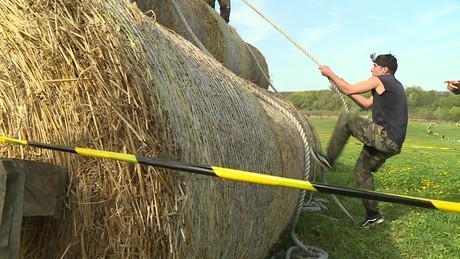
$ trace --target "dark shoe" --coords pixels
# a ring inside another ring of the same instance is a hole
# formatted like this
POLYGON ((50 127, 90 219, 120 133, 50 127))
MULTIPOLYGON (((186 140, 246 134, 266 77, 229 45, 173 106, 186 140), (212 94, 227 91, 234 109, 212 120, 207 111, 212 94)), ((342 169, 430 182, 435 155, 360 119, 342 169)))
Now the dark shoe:
POLYGON ((380 224, 384 222, 384 220, 383 216, 379 213, 373 217, 367 217, 361 226, 364 228, 368 228, 371 225, 376 224, 374 225, 380 224))
POLYGON ((332 171, 333 169, 332 164, 328 161, 327 157, 313 150, 312 151, 313 157, 319 165, 325 169, 327 171, 332 171))

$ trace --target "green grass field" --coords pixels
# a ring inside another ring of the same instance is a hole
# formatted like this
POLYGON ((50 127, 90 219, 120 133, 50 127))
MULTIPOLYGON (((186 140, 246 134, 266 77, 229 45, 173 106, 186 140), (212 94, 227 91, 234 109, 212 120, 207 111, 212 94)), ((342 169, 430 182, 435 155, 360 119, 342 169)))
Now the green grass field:
MULTIPOLYGON (((385 223, 365 229, 359 227, 365 216, 360 199, 338 196, 338 200, 353 217, 356 222, 352 221, 346 214, 331 198, 330 194, 314 193, 315 197, 326 198, 331 202, 327 203, 328 210, 318 213, 302 213, 297 224, 296 233, 303 244, 318 247, 326 251, 331 258, 460 258, 460 213, 440 211, 384 202, 380 202, 380 209, 385 218, 385 223)), ((427 198, 460 202, 460 141, 460 128, 454 124, 444 123, 433 127, 433 134, 428 134, 426 122, 410 121, 406 140, 401 153, 389 159, 375 175, 376 190, 381 192, 427 198), (441 140, 443 133, 446 137, 441 140)), ((353 173, 353 167, 361 149, 361 142, 351 137, 333 171, 326 174, 327 184, 356 188, 353 173)), ((335 121, 330 119, 309 120, 318 133, 324 150, 327 146, 335 121)), ((286 241, 282 241, 281 249, 286 249, 294 244, 286 236, 286 241)), ((317 182, 323 182, 321 177, 317 177, 317 182)))

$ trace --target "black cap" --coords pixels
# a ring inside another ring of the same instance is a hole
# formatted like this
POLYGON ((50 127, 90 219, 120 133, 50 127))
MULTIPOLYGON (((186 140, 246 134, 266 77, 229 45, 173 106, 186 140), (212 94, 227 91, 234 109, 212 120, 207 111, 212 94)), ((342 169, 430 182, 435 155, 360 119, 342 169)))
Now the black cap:
POLYGON ((398 67, 397 60, 392 54, 383 54, 376 57, 375 58, 375 53, 374 53, 370 55, 371 60, 378 65, 384 67, 388 67, 389 70, 391 74, 394 74, 396 71, 398 67))

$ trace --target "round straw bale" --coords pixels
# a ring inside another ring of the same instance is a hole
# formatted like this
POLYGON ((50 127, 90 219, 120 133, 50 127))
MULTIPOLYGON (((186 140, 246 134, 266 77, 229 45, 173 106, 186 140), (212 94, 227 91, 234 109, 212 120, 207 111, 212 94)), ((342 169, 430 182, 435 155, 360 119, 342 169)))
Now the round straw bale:
POLYGON ((142 11, 147 12, 153 10, 159 23, 173 30, 177 33, 197 46, 204 49, 231 71, 237 75, 256 84, 261 88, 268 89, 269 83, 269 70, 263 54, 254 47, 244 42, 234 28, 225 22, 216 10, 210 7, 207 1, 199 0, 139 0, 135 2, 142 11))
MULTIPOLYGON (((292 119, 257 96, 253 84, 240 78, 186 40, 155 22, 155 16, 146 16, 130 1, 116 0, 44 1, 0 0, 0 99, 0 135, 52 144, 89 148, 217 166, 301 179, 309 169, 305 160, 305 146, 292 119)), ((21 235, 21 256, 27 258, 263 258, 290 222, 299 196, 299 190, 233 181, 212 177, 104 159, 100 159, 22 146, 1 145, 2 157, 48 162, 65 168, 69 175, 65 205, 60 218, 36 217, 24 219, 21 235)), ((300 119, 296 111, 282 100, 275 101, 300 119)), ((257 94, 272 95, 262 89, 257 94)))

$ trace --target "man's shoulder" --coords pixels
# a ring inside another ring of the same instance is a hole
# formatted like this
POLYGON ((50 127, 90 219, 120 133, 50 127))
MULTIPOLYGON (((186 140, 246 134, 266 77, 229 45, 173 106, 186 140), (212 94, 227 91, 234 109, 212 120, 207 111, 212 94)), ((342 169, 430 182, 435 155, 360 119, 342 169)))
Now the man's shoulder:
POLYGON ((380 76, 372 76, 369 80, 374 87, 373 88, 380 96, 385 90, 385 86, 382 79, 381 80, 380 76))
POLYGON ((378 77, 380 76, 372 76, 366 80, 370 85, 375 86, 372 88, 375 88, 381 84, 382 84, 382 80, 378 77))
POLYGON ((389 74, 384 74, 386 75, 382 75, 378 76, 381 81, 384 85, 392 86, 403 87, 402 83, 393 75, 389 74))

